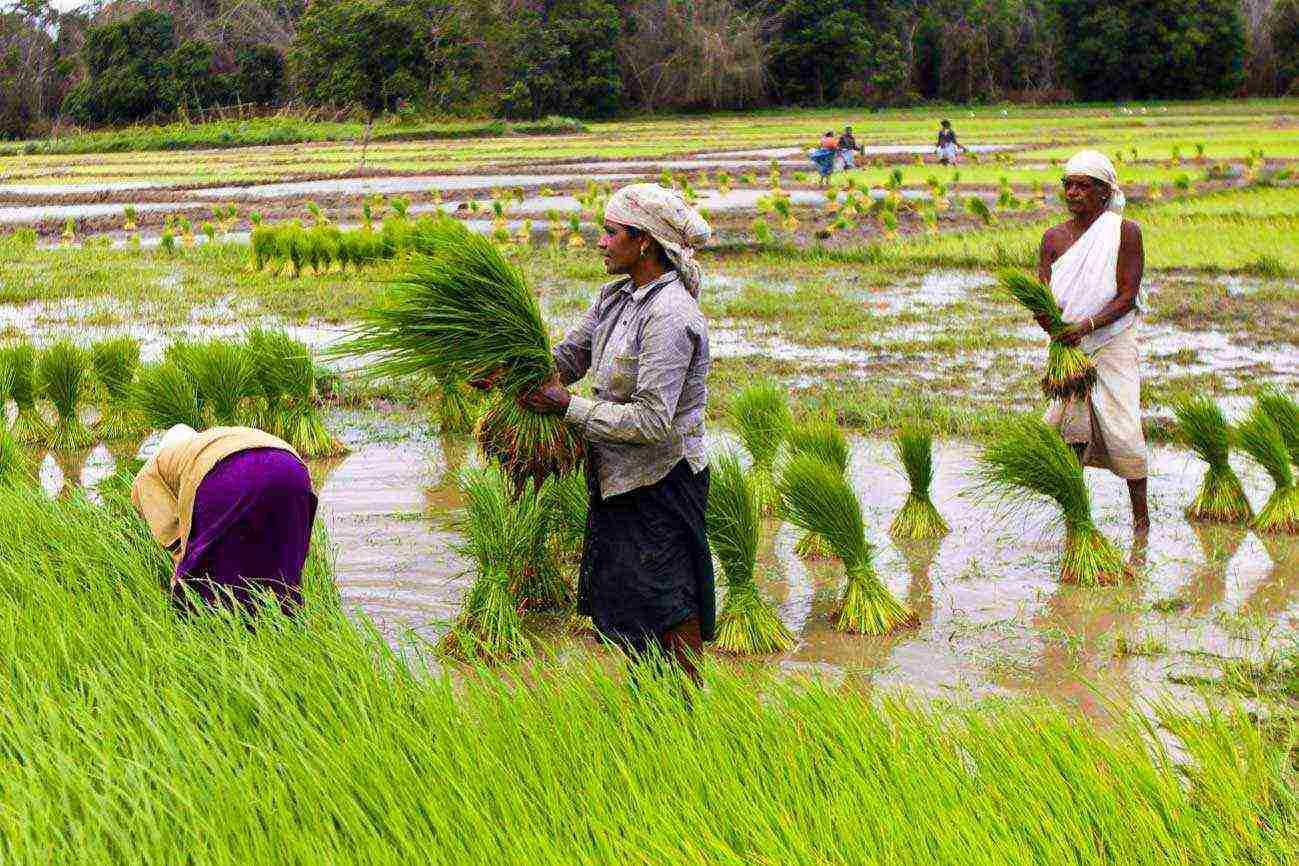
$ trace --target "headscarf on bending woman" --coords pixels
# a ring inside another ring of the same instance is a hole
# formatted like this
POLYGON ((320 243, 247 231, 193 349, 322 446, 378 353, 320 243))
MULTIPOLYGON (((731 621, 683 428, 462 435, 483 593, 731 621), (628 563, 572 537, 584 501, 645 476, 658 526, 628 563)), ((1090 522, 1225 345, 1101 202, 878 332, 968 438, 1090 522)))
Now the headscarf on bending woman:
POLYGON ((606 221, 648 232, 664 250, 687 290, 693 297, 698 298, 700 292, 702 273, 695 259, 695 252, 707 243, 711 235, 711 228, 698 211, 691 207, 679 193, 652 183, 643 183, 622 187, 611 197, 606 205, 604 214, 606 221))

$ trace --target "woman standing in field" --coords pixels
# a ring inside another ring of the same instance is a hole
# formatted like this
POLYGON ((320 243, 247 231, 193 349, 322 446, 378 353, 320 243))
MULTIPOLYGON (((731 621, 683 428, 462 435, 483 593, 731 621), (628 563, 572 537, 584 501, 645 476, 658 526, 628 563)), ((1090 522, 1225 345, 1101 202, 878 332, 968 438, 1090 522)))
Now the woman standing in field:
POLYGON ((198 434, 189 426, 177 425, 166 432, 157 451, 137 474, 132 487, 132 501, 149 526, 152 536, 170 552, 176 564, 170 587, 173 601, 182 611, 188 606, 187 589, 209 604, 223 603, 248 608, 255 604, 258 591, 270 591, 287 615, 302 605, 301 577, 308 551, 317 503, 306 465, 287 442, 259 430, 241 427, 215 427, 198 434))
POLYGON ((941 165, 958 164, 958 154, 963 148, 959 143, 949 120, 942 119, 936 145, 936 149, 941 165))
POLYGON ((704 642, 714 639, 714 570, 704 526, 709 480, 704 440, 707 377, 710 361, 707 325, 697 303, 702 278, 693 253, 710 238, 709 224, 676 193, 653 184, 638 184, 620 189, 607 203, 601 248, 607 272, 619 278, 603 286, 594 304, 554 351, 559 374, 521 401, 533 412, 561 414, 588 442, 587 459, 590 506, 579 584, 579 609, 590 615, 601 633, 635 655, 655 646, 671 657, 698 683, 696 663, 704 642), (592 399, 571 394, 566 386, 592 374, 592 399))

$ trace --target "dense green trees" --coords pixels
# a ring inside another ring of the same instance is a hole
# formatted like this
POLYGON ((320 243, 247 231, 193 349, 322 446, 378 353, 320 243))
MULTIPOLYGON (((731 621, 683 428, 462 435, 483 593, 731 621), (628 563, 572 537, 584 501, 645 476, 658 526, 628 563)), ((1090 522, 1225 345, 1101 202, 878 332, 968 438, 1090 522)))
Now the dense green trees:
POLYGON ((1270 30, 1275 61, 1275 90, 1280 93, 1289 93, 1299 95, 1299 0, 1279 0, 1273 9, 1270 18, 1270 30))
POLYGON ((1079 98, 1095 100, 1166 98, 1195 98, 1232 93, 1242 85, 1246 44, 1243 18, 1237 0, 1057 0, 1061 33, 1061 56, 1065 70, 1079 98))
POLYGON ((594 117, 610 115, 620 106, 622 83, 615 47, 623 29, 619 9, 609 0, 554 0, 544 12, 532 12, 521 22, 511 84, 501 97, 501 110, 507 117, 536 118, 552 114, 562 114, 594 117))

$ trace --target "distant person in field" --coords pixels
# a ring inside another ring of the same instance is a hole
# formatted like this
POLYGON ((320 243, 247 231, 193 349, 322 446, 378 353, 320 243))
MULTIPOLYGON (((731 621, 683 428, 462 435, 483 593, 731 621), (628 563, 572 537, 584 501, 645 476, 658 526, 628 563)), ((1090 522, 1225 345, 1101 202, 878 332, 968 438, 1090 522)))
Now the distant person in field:
POLYGON ((289 615, 302 605, 301 576, 308 552, 317 504, 306 465, 287 442, 259 430, 242 427, 215 427, 200 433, 182 424, 167 430, 157 450, 133 480, 132 500, 154 537, 170 553, 176 565, 169 584, 173 603, 185 612, 193 595, 206 603, 251 608, 261 593, 269 593, 289 615))
POLYGON ((1096 364, 1098 380, 1088 399, 1073 398, 1054 404, 1045 419, 1057 427, 1085 465, 1107 469, 1128 481, 1134 526, 1139 534, 1150 528, 1147 498, 1148 450, 1144 439, 1140 402, 1140 356, 1135 328, 1142 305, 1141 285, 1144 267, 1143 237, 1138 223, 1122 218, 1125 201, 1112 163, 1104 154, 1089 149, 1074 156, 1065 167, 1063 181, 1066 203, 1072 219, 1046 231, 1041 244, 1037 276, 1049 285, 1070 326, 1059 339, 1086 352, 1096 364))
POLYGON ((820 175, 821 183, 828 183, 830 177, 834 170, 836 158, 838 157, 840 144, 839 139, 832 130, 827 130, 820 141, 819 147, 809 154, 810 158, 817 168, 820 175))
POLYGON ((955 164, 959 163, 959 152, 965 149, 959 143, 949 120, 944 118, 940 124, 940 128, 937 139, 936 148, 940 163, 944 165, 955 164))
POLYGON ((853 134, 851 126, 845 126, 844 133, 838 138, 838 152, 843 161, 844 169, 855 169, 855 156, 859 153, 864 153, 864 148, 858 145, 853 134))

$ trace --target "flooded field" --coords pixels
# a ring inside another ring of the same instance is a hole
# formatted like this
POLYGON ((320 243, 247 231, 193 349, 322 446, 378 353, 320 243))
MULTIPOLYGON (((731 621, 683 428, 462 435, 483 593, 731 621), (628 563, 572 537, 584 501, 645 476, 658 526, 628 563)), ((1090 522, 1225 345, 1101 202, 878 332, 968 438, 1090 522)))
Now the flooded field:
MULTIPOLYGON (((941 541, 897 546, 885 533, 908 488, 887 441, 856 439, 850 476, 863 506, 879 572, 894 593, 906 599, 921 616, 921 625, 881 639, 838 633, 827 619, 844 577, 836 561, 803 561, 792 553, 798 533, 790 524, 766 523, 759 568, 765 590, 799 643, 790 651, 757 664, 886 686, 904 686, 933 696, 964 697, 1003 693, 1032 693, 1059 697, 1097 713, 1114 697, 1192 696, 1194 678, 1212 674, 1223 659, 1258 658, 1272 637, 1299 626, 1299 540, 1266 539, 1237 528, 1187 523, 1181 513, 1200 483, 1202 467, 1183 450, 1155 447, 1150 482, 1153 528, 1146 542, 1133 543, 1124 483, 1105 473, 1088 470, 1097 524, 1129 554, 1138 578, 1123 587, 1094 590, 1063 586, 1056 581, 1061 531, 1050 522, 1055 506, 1041 506, 1032 520, 996 521, 992 509, 970 497, 970 475, 978 451, 974 444, 954 439, 936 445, 934 500, 953 530, 941 541)), ((324 519, 336 550, 338 579, 344 603, 355 616, 369 618, 393 641, 412 632, 434 641, 454 617, 471 582, 469 563, 455 552, 456 472, 473 453, 468 441, 416 438, 364 445, 341 459, 312 465, 324 519)), ((101 446, 87 455, 46 456, 41 479, 51 494, 60 491, 67 476, 90 486, 112 470, 116 456, 101 446)), ((1257 506, 1271 487, 1261 470, 1242 462, 1237 467, 1257 506)), ((539 617, 531 625, 548 643, 576 640, 556 635, 551 618, 539 617)), ((713 450, 731 446, 718 437, 713 450)))

